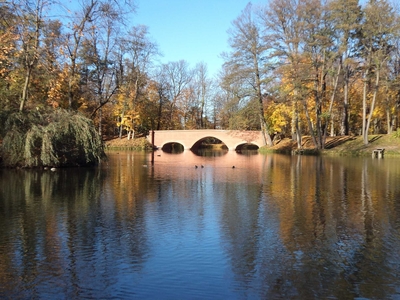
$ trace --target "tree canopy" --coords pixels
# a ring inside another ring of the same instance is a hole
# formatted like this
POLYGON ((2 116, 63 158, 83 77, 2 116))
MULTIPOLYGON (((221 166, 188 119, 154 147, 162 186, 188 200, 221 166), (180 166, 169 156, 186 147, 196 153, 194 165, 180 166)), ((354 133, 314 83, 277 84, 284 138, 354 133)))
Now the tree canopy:
MULTIPOLYGON (((362 5, 356 0, 270 0, 256 5, 249 3, 232 22, 227 32, 228 52, 220 54, 224 60, 219 76, 212 78, 208 75, 206 61, 191 67, 186 60, 158 63, 160 50, 146 25, 132 25, 127 20, 134 19, 135 3, 129 1, 101 0, 81 0, 74 11, 54 16, 53 11, 63 11, 63 5, 44 0, 26 1, 13 0, 0 3, 0 119, 3 125, 0 134, 3 144, 8 140, 16 120, 24 120, 30 116, 55 116, 65 109, 75 117, 80 116, 90 119, 99 136, 142 136, 154 129, 187 129, 206 128, 263 130, 266 144, 271 146, 273 135, 278 134, 294 138, 301 145, 302 136, 309 135, 318 149, 323 149, 327 135, 364 135, 364 142, 368 144, 368 135, 374 133, 390 133, 398 128, 400 95, 399 72, 399 11, 389 0, 370 0, 362 5)), ((39 118, 36 125, 18 130, 18 139, 26 139, 29 130, 30 146, 41 144, 50 149, 45 140, 52 129, 39 118), (42 134, 45 139, 34 140, 42 134)), ((34 155, 24 161, 29 165, 33 159, 41 164, 59 163, 48 153, 46 160, 34 155)), ((63 136, 62 129, 56 135, 63 136)))

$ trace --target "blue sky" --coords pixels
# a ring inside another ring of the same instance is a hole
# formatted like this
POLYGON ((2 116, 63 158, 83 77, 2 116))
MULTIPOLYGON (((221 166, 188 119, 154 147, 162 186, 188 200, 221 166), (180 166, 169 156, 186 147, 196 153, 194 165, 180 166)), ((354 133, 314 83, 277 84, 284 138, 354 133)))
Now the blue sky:
MULTIPOLYGON (((193 67, 198 63, 202 61, 208 64, 208 71, 210 76, 216 75, 220 68, 223 62, 219 57, 223 51, 228 51, 228 36, 227 31, 231 26, 231 22, 239 16, 241 12, 246 6, 249 0, 137 0, 136 2, 138 7, 137 12, 132 21, 133 25, 143 24, 149 27, 150 36, 159 46, 159 48, 163 55, 160 62, 165 63, 172 61, 185 60, 193 67)), ((254 5, 258 1, 251 1, 254 5)))

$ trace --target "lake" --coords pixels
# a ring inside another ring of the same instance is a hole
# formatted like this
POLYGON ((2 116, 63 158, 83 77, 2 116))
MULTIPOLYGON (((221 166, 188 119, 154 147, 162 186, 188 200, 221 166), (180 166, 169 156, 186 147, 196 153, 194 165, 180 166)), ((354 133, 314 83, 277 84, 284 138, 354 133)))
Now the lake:
POLYGON ((202 157, 188 151, 178 154, 155 152, 153 166, 150 153, 127 151, 110 151, 106 162, 93 169, 75 168, 46 171, 0 169, 0 299, 400 299, 400 158, 375 159, 371 158, 295 156, 272 154, 209 153, 202 157))

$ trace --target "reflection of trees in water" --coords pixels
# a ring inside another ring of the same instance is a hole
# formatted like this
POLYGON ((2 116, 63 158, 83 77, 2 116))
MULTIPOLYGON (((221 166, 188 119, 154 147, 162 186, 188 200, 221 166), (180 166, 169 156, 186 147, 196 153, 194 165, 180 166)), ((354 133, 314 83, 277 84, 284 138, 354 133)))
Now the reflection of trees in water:
POLYGON ((255 234, 258 230, 257 225, 257 218, 259 207, 259 202, 255 200, 259 198, 259 190, 257 185, 249 186, 243 184, 227 183, 219 187, 221 190, 217 193, 224 196, 222 212, 222 219, 224 231, 226 238, 230 241, 229 245, 230 249, 228 250, 232 256, 232 266, 235 272, 242 280, 246 281, 247 277, 254 275, 256 264, 256 252, 259 247, 255 234))
POLYGON ((367 160, 363 163, 352 163, 338 159, 295 156, 274 156, 273 161, 268 163, 269 167, 264 172, 264 186, 250 185, 228 184, 222 194, 226 195, 222 219, 227 247, 233 270, 244 286, 251 286, 265 298, 284 297, 298 297, 309 299, 332 297, 343 298, 365 297, 375 299, 388 297, 397 293, 400 275, 399 250, 400 242, 399 189, 394 187, 400 172, 388 162, 383 167, 381 162, 367 160), (394 169, 391 177, 387 176, 387 167, 394 169))
POLYGON ((174 155, 158 157, 154 168, 144 166, 146 157, 125 154, 110 156, 109 164, 99 169, 74 169, 42 172, 18 170, 0 170, 0 281, 0 298, 4 295, 28 297, 32 295, 39 297, 46 288, 46 282, 38 282, 38 278, 52 278, 52 287, 59 286, 53 292, 67 295, 71 298, 100 296, 97 291, 104 291, 103 296, 117 284, 121 284, 120 277, 126 275, 134 281, 133 273, 144 265, 149 254, 148 234, 154 229, 163 230, 165 224, 171 225, 167 230, 182 233, 190 226, 201 231, 208 219, 218 224, 212 230, 222 234, 222 244, 240 293, 249 298, 300 298, 304 299, 327 298, 390 298, 398 290, 400 274, 400 191, 397 184, 400 177, 400 166, 388 160, 319 158, 302 156, 267 155, 262 163, 256 159, 256 167, 242 156, 232 153, 208 162, 204 168, 195 169, 193 165, 203 161, 198 156, 187 154, 183 163, 174 155), (27 287, 26 295, 19 291, 27 287), (230 168, 234 160, 236 169, 230 168))
POLYGON ((0 269, 1 283, 0 295, 21 295, 20 291, 26 289, 27 296, 38 296, 42 293, 46 294, 46 282, 41 282, 38 278, 52 278, 51 287, 59 286, 60 290, 52 290, 51 294, 61 293, 72 297, 85 296, 80 294, 86 284, 99 291, 103 291, 114 282, 106 281, 114 275, 117 276, 120 269, 119 264, 126 264, 126 268, 139 268, 144 260, 146 242, 142 217, 138 216, 137 211, 128 210, 118 212, 104 187, 104 180, 107 175, 103 169, 61 169, 54 172, 47 171, 1 170, 0 183, 0 221, 0 269))

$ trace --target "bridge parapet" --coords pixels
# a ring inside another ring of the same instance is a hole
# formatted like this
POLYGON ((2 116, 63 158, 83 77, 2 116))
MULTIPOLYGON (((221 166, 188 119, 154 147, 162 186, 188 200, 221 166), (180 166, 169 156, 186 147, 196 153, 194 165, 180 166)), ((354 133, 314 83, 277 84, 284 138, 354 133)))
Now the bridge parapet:
MULTIPOLYGON (((156 130, 154 136, 154 146, 161 148, 166 144, 171 143, 177 143, 182 144, 185 150, 190 149, 199 141, 206 138, 212 137, 220 140, 227 146, 229 150, 235 150, 239 145, 246 144, 254 144, 261 148, 264 144, 263 136, 261 131, 250 131, 228 130, 223 130, 206 129, 202 130, 156 130)), ((146 138, 151 142, 151 135, 146 138)))

